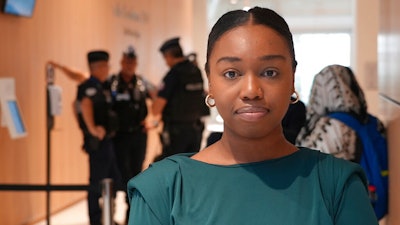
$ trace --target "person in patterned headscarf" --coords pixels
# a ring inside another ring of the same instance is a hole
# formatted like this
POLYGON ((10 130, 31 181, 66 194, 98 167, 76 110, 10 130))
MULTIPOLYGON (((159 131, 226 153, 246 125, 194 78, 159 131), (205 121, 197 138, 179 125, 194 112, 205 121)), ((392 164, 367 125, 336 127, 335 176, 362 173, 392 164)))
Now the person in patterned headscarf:
MULTIPOLYGON (((348 67, 340 65, 329 65, 323 69, 315 76, 311 90, 310 98, 307 107, 306 124, 301 130, 296 140, 297 145, 303 146, 319 150, 326 153, 332 154, 337 157, 356 162, 360 161, 362 148, 362 144, 355 131, 338 120, 329 117, 328 114, 336 112, 345 112, 350 114, 363 124, 367 123, 368 117, 367 104, 362 90, 358 83, 352 70, 348 67)), ((378 129, 383 133, 383 124, 379 121, 379 125, 378 129)))

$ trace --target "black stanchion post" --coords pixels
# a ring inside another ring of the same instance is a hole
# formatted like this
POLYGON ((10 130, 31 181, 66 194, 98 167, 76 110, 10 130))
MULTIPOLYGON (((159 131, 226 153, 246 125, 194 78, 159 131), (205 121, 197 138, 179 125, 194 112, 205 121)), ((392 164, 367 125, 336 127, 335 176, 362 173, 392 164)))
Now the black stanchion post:
POLYGON ((51 170, 50 165, 51 167, 51 131, 54 125, 54 118, 51 112, 50 98, 49 87, 54 84, 54 69, 51 65, 47 65, 46 72, 47 87, 46 88, 46 106, 47 110, 46 114, 47 122, 47 158, 46 167, 47 171, 46 176, 46 184, 47 188, 46 193, 46 215, 47 225, 50 225, 50 216, 51 212, 50 201, 50 186, 51 182, 50 178, 51 174, 50 172, 51 170))

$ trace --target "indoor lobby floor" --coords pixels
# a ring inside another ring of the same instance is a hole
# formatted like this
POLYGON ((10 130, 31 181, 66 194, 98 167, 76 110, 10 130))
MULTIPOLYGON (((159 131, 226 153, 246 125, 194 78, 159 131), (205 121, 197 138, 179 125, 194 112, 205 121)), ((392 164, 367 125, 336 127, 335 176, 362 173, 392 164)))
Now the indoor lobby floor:
MULTIPOLYGON (((89 225, 88 211, 87 207, 87 203, 86 199, 85 199, 58 213, 51 216, 50 221, 50 225, 89 225)), ((114 221, 119 224, 124 224, 125 216, 125 212, 127 208, 125 201, 125 192, 117 192, 117 196, 115 202, 116 206, 114 218, 114 221)), ((44 220, 39 222, 32 225, 47 225, 47 221, 44 220)))

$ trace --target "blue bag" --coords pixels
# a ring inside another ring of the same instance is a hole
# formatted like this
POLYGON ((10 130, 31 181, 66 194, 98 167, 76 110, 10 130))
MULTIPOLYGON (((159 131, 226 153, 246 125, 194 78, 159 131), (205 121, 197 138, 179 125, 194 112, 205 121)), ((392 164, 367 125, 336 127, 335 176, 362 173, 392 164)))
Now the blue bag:
POLYGON ((363 150, 361 156, 360 164, 364 170, 368 179, 370 196, 374 209, 376 215, 378 219, 384 218, 388 211, 388 154, 387 139, 377 130, 378 122, 376 117, 369 115, 368 123, 364 125, 359 122, 356 118, 347 113, 341 112, 329 113, 329 117, 336 119, 342 122, 353 129, 361 140, 363 145, 363 150))

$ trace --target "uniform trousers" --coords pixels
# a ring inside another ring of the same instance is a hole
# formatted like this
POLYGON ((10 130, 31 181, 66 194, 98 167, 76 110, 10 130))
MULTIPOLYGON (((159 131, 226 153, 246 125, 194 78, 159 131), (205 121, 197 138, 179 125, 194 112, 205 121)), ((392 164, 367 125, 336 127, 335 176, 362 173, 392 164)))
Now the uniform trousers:
POLYGON ((102 195, 101 185, 101 181, 106 178, 110 178, 113 179, 114 189, 113 187, 115 197, 116 190, 120 188, 121 184, 121 176, 117 166, 113 143, 110 138, 106 138, 100 142, 97 149, 90 149, 86 146, 85 148, 89 155, 90 174, 89 183, 90 186, 88 192, 88 204, 90 224, 93 225, 97 225, 101 224, 102 212, 100 205, 99 200, 102 195))
MULTIPOLYGON (((116 136, 113 139, 116 155, 118 167, 120 171, 122 176, 123 188, 126 194, 126 202, 129 203, 128 195, 127 194, 127 182, 133 177, 140 173, 142 169, 142 165, 145 157, 146 152, 147 140, 147 134, 142 128, 132 132, 117 132, 116 136)), ((127 217, 129 213, 129 204, 128 203, 127 217)))

